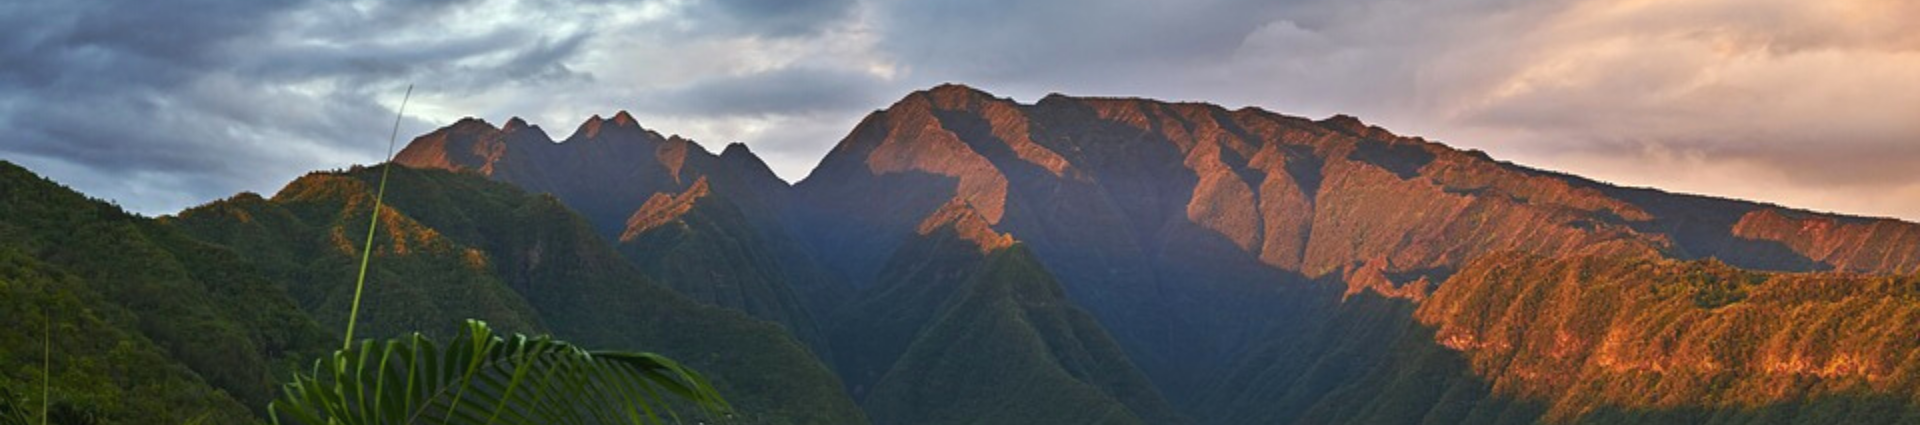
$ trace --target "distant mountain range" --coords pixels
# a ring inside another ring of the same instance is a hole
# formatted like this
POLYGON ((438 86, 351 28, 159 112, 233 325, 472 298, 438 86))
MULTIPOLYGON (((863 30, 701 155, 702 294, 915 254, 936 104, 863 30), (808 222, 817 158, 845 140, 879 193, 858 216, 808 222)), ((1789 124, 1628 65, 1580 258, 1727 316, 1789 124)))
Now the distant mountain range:
MULTIPOLYGON (((589 119, 562 141, 516 117, 498 126, 470 117, 415 139, 396 157, 362 320, 371 337, 453 330, 461 319, 476 318, 513 331, 550 333, 588 346, 659 351, 707 372, 742 412, 739 422, 781 424, 1748 423, 1911 423, 1920 420, 1920 225, 1631 188, 1511 164, 1339 116, 1315 121, 1251 108, 1055 95, 1025 105, 957 84, 920 91, 868 116, 800 183, 783 182, 744 144, 713 152, 695 142, 649 130, 625 112, 589 119)), ((309 174, 269 198, 247 193, 155 220, 126 214, 7 164, 0 168, 0 312, 0 389, 21 395, 39 374, 37 335, 47 313, 62 325, 56 383, 63 408, 120 424, 211 413, 216 423, 255 421, 278 380, 338 342, 378 167, 309 174), (115 364, 164 364, 137 376, 115 364)))

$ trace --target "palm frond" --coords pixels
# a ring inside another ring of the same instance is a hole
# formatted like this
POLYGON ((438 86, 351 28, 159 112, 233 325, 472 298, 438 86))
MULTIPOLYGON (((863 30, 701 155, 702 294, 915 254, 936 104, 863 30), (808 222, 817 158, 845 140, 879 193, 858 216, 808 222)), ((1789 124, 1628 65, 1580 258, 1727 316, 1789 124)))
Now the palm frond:
POLYGON ((0 387, 0 425, 27 425, 35 423, 30 420, 29 413, 24 406, 19 405, 21 401, 12 393, 6 391, 5 387, 0 387))
POLYGON ((688 410, 706 420, 723 420, 732 410, 703 376, 665 357, 649 353, 593 352, 548 337, 498 336, 483 322, 468 320, 465 333, 444 347, 417 333, 384 342, 364 341, 317 362, 312 375, 299 375, 269 407, 269 415, 277 425, 428 424, 650 424, 681 420, 673 411, 688 410))

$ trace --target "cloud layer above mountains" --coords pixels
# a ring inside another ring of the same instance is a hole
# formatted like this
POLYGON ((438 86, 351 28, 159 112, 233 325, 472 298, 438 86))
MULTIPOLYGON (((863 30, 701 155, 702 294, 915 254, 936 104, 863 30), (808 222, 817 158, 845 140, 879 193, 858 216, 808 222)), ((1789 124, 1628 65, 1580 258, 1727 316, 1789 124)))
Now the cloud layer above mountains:
POLYGON ((23 0, 0 6, 0 156, 143 213, 162 214, 244 190, 269 192, 304 171, 376 162, 405 85, 418 85, 401 135, 418 134, 470 114, 498 122, 517 114, 562 136, 587 116, 629 109, 652 129, 689 136, 710 146, 746 141, 788 179, 799 179, 863 115, 912 90, 953 80, 1028 102, 1050 92, 1205 101, 1314 117, 1344 112, 1390 128, 1532 165, 1624 184, 1755 199, 1820 210, 1920 219, 1920 83, 1920 3, 1903 0, 1489 0, 1089 1, 651 0, 410 0, 406 1, 198 0, 172 2, 23 0))

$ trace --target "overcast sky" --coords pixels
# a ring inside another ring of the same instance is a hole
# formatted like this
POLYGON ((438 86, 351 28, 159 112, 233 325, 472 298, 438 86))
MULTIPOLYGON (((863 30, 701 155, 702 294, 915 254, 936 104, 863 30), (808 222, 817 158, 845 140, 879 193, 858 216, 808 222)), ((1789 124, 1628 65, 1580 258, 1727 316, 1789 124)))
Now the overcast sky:
POLYGON ((0 7, 0 157, 141 213, 165 214, 242 191, 270 193, 305 171, 379 162, 404 87, 418 85, 401 129, 402 141, 469 115, 499 123, 518 115, 562 137, 590 115, 628 109, 650 128, 691 137, 716 150, 728 142, 746 142, 788 180, 798 180, 865 114, 917 89, 954 81, 1029 103, 1050 92, 1092 96, 1138 96, 1250 106, 1315 118, 1343 112, 1399 132, 1486 151, 1499 158, 1628 185, 1754 199, 1819 210, 1920 220, 1920 24, 1920 0, 1271 0, 1097 1, 971 0, 910 1, 826 0, 666 1, 466 0, 364 1, 252 0, 7 0, 0 7))

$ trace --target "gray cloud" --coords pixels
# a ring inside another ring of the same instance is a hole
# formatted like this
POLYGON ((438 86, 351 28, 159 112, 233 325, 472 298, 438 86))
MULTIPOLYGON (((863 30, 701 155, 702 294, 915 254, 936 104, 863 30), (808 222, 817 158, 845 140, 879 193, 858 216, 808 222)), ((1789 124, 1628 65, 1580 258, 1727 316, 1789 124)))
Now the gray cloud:
MULTIPOLYGON (((10 64, 0 70, 0 125, 10 137, 0 144, 0 156, 44 171, 91 194, 121 201, 138 212, 163 213, 244 190, 269 191, 307 170, 375 161, 385 147, 380 143, 402 85, 423 75, 453 75, 433 82, 449 89, 464 89, 507 81, 530 82, 584 78, 564 66, 564 60, 577 53, 584 36, 505 27, 460 36, 422 37, 407 30, 365 31, 366 22, 336 18, 365 13, 437 14, 472 2, 430 1, 380 4, 369 10, 342 9, 338 4, 289 1, 204 0, 187 3, 31 1, 11 3, 0 10, 0 60, 10 64)), ((431 125, 415 118, 409 127, 423 130, 431 125)))
POLYGON ((977 1, 879 2, 874 5, 875 25, 884 34, 882 46, 930 79, 978 82, 989 85, 1013 85, 1070 90, 1083 83, 1093 90, 1118 89, 1120 81, 1133 81, 1136 87, 1149 80, 1164 80, 1210 67, 1228 58, 1245 35, 1300 3, 1296 1, 1201 0, 1174 2, 1146 0, 1098 1, 1051 1, 981 0, 977 1))
POLYGON ((689 16, 706 25, 723 27, 728 32, 773 36, 794 36, 816 33, 829 26, 836 25, 849 16, 856 4, 854 0, 713 0, 699 3, 689 16))
MULTIPOLYGON (((1641 158, 1646 167, 1595 172, 1598 176, 1643 185, 1677 188, 1669 182, 1712 178, 1718 186, 1695 185, 1681 190, 1727 193, 1806 207, 1920 219, 1920 199, 1889 196, 1920 183, 1920 179, 1901 171, 1920 163, 1920 122, 1910 118, 1920 107, 1920 87, 1899 82, 1920 79, 1920 45, 1903 17, 1920 17, 1920 4, 1864 1, 1820 2, 1689 0, 1654 6, 1574 1, 1547 13, 1504 46, 1503 55, 1476 55, 1478 61, 1453 66, 1478 73, 1474 78, 1448 82, 1459 88, 1425 112, 1448 119, 1437 123, 1468 135, 1483 129, 1513 134, 1492 143, 1496 149, 1550 159, 1559 156, 1641 158), (1680 152, 1703 161, 1748 164, 1744 171, 1715 167, 1664 169, 1650 166, 1664 162, 1648 152, 1680 152), (1882 199, 1867 207, 1857 202, 1799 196, 1793 192, 1846 194, 1845 198, 1882 199)), ((1589 165, 1571 161, 1546 164, 1581 171, 1589 165)), ((1439 61, 1459 54, 1443 50, 1439 61)))
POLYGON ((699 80, 683 86, 657 91, 642 99, 637 99, 640 111, 662 115, 718 116, 755 116, 812 114, 825 112, 844 113, 870 110, 887 102, 887 96, 899 96, 888 90, 885 82, 871 75, 847 71, 806 67, 795 67, 737 76, 728 76, 699 80))

